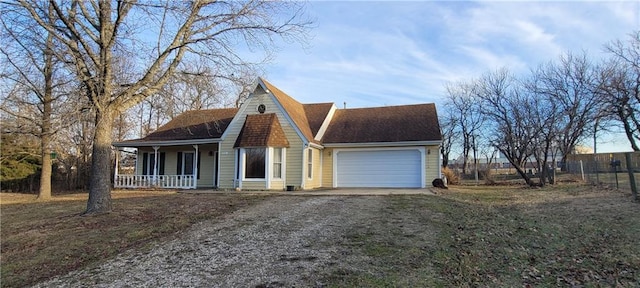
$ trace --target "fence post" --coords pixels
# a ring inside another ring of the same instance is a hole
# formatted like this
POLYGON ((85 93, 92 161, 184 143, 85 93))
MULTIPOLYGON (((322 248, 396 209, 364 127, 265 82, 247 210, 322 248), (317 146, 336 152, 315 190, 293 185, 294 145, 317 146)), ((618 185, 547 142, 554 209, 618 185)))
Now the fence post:
POLYGON ((630 185, 634 199, 634 201, 638 201, 638 193, 634 175, 634 168, 636 168, 632 166, 632 160, 631 162, 632 153, 625 153, 625 157, 627 168, 628 173, 629 175, 629 179, 630 185))
POLYGON ((584 161, 580 160, 580 168, 582 180, 583 182, 585 181, 584 170, 583 166, 583 162, 584 161))

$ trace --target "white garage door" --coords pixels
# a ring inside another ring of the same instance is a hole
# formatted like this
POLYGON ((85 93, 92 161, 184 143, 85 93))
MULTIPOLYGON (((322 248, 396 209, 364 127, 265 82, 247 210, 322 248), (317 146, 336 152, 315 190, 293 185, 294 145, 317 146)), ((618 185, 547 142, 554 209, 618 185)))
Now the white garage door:
POLYGON ((336 171, 337 187, 405 187, 409 188, 422 187, 422 179, 421 174, 423 170, 420 151, 416 149, 409 150, 374 150, 352 151, 340 151, 336 153, 336 171))

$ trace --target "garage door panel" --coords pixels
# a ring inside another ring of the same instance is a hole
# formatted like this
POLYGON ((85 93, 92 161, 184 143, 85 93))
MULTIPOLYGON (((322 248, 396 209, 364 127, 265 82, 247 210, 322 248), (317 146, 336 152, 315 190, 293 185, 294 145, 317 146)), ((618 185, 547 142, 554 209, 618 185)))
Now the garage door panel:
POLYGON ((340 151, 336 157, 336 178, 338 187, 422 187, 421 153, 416 149, 410 150, 376 150, 354 151, 340 151))

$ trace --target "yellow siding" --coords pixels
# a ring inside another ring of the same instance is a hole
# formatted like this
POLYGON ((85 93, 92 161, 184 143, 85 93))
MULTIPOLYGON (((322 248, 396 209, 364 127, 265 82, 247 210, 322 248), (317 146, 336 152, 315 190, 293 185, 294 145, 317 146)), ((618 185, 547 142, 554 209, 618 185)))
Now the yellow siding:
POLYGON ((426 164, 425 172, 426 170, 425 187, 429 187, 434 179, 439 178, 439 150, 438 146, 425 146, 425 166, 426 164))
POLYGON ((305 177, 305 189, 310 189, 317 188, 321 186, 321 178, 322 170, 320 158, 321 156, 322 150, 314 148, 308 148, 313 150, 312 169, 312 178, 310 179, 308 178, 307 165, 307 160, 308 154, 305 154, 304 161, 305 169, 304 173, 305 177))
POLYGON ((321 186, 324 187, 329 188, 333 187, 333 149, 331 148, 326 148, 321 152, 323 153, 322 166, 322 181, 321 186))
POLYGON ((284 182, 281 180, 272 180, 270 190, 284 190, 285 188, 284 182))
MULTIPOLYGON (((220 174, 220 188, 234 188, 234 180, 235 162, 236 153, 233 147, 248 114, 258 114, 257 107, 259 104, 263 104, 267 107, 265 113, 275 113, 290 144, 286 151, 286 185, 301 186, 302 176, 301 172, 302 140, 298 135, 283 113, 269 95, 263 92, 260 94, 261 89, 257 89, 254 93, 253 97, 249 98, 237 115, 234 120, 227 129, 225 137, 220 146, 220 165, 221 169, 220 174)), ((241 184, 243 189, 252 189, 257 187, 254 181, 245 181, 241 184)), ((265 189, 263 181, 260 189, 265 189)))

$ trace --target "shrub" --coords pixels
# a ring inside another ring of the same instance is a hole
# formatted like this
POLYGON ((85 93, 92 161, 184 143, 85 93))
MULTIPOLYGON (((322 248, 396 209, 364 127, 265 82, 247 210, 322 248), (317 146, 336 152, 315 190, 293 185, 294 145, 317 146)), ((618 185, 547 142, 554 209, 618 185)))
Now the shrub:
POLYGON ((487 168, 479 171, 480 172, 480 176, 483 180, 484 179, 486 185, 495 185, 496 183, 491 168, 487 168))
POLYGON ((442 170, 443 178, 444 176, 447 180, 447 184, 450 185, 456 185, 460 184, 460 179, 459 175, 455 171, 450 169, 446 167, 445 166, 442 170))

